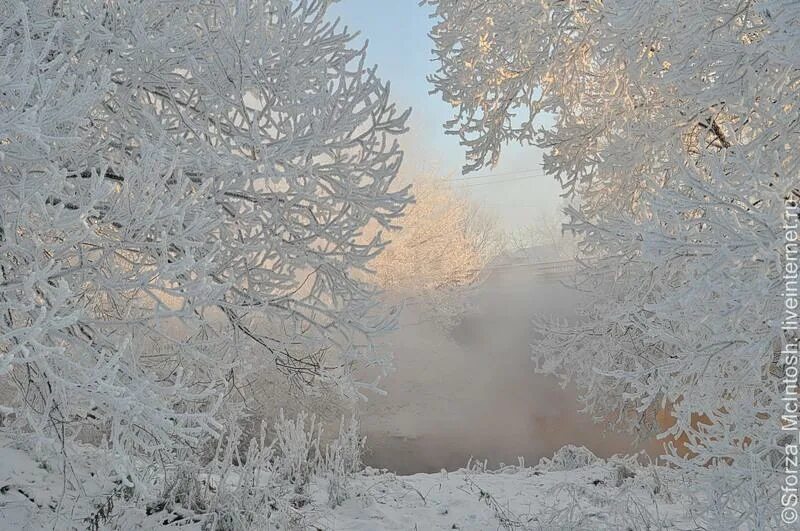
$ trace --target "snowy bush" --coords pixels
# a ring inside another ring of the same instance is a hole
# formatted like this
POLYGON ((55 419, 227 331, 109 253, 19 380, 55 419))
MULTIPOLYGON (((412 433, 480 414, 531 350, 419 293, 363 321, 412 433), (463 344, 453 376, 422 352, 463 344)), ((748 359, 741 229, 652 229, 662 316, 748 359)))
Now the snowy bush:
POLYGON ((320 432, 313 415, 309 418, 306 413, 302 413, 294 419, 286 419, 281 411, 278 421, 275 426, 275 448, 278 457, 276 471, 283 479, 293 486, 296 493, 302 494, 310 479, 319 467, 321 454, 320 449, 320 432), (310 421, 306 427, 306 420, 310 421))
MULTIPOLYGON (((334 507, 351 496, 350 478, 362 468, 361 461, 364 440, 359 433, 356 419, 346 423, 342 417, 339 435, 325 445, 321 444, 321 429, 314 417, 302 412, 296 418, 288 418, 281 412, 272 430, 262 424, 259 438, 250 438, 247 450, 242 451, 242 431, 233 431, 218 440, 211 459, 196 460, 190 458, 177 465, 169 475, 156 501, 149 504, 144 512, 149 525, 156 526, 168 524, 181 525, 196 524, 205 529, 223 530, 278 529, 301 529, 308 525, 315 512, 312 483, 328 483, 328 504, 334 507)), ((141 515, 128 504, 107 519, 119 525, 141 515)))
POLYGON ((567 471, 593 464, 599 460, 591 451, 584 447, 578 447, 571 445, 566 445, 555 452, 552 458, 543 457, 540 461, 536 468, 548 471, 567 471))
POLYGON ((633 428, 646 422, 652 430, 659 410, 672 412, 666 435, 678 442, 671 462, 692 474, 699 498, 712 484, 731 495, 719 506, 706 506, 708 522, 720 522, 720 510, 739 526, 760 529, 776 523, 763 517, 776 502, 776 465, 780 379, 785 363, 779 350, 797 340, 796 332, 781 329, 785 224, 796 223, 800 196, 797 177, 798 62, 800 11, 796 3, 768 0, 758 2, 624 1, 619 2, 431 0, 439 21, 432 33, 441 67, 431 79, 437 91, 458 110, 447 129, 460 137, 468 152, 468 171, 496 162, 504 142, 518 141, 546 148, 545 171, 559 180, 572 203, 568 228, 578 234, 581 270, 575 282, 594 299, 582 309, 581 322, 539 321, 535 357, 539 369, 577 384, 589 414, 633 428), (554 126, 543 128, 540 118, 546 115, 554 126))
POLYGON ((271 514, 280 510, 281 499, 280 492, 273 483, 270 468, 273 458, 273 449, 266 439, 266 430, 262 429, 261 437, 251 439, 247 452, 240 452, 240 433, 235 431, 220 438, 210 461, 194 462, 190 460, 179 464, 175 473, 170 475, 157 502, 149 505, 146 512, 152 525, 192 522, 201 524, 203 529, 222 530, 236 530, 265 528, 268 524, 271 514))
POLYGON ((342 416, 338 437, 331 442, 326 448, 323 464, 323 471, 328 477, 328 502, 331 507, 336 507, 349 497, 349 481, 353 474, 359 472, 363 469, 362 456, 367 439, 361 435, 357 418, 353 415, 346 425, 342 416))
MULTIPOLYGON (((159 502, 166 484, 177 481, 173 502, 189 497, 233 526, 232 518, 252 518, 247 505, 223 514, 216 505, 258 503, 262 495, 197 483, 202 477, 225 476, 223 468, 245 456, 229 452, 247 452, 248 442, 239 440, 241 386, 248 372, 276 370, 298 386, 324 385, 349 398, 359 392, 351 374, 361 363, 382 363, 371 342, 388 324, 374 305, 373 291, 353 276, 383 249, 381 233, 365 239, 364 227, 390 228, 408 203, 408 193, 393 184, 402 156, 395 138, 405 130, 406 113, 398 113, 389 100, 389 90, 364 63, 366 50, 350 48, 352 35, 325 20, 327 1, 134 0, 0 1, 0 388, 14 392, 1 430, 28 446, 61 458, 65 489, 78 493, 89 472, 111 485, 123 485, 138 502, 159 502), (95 467, 76 466, 86 455, 95 467)), ((263 461, 263 444, 252 458, 263 461)))

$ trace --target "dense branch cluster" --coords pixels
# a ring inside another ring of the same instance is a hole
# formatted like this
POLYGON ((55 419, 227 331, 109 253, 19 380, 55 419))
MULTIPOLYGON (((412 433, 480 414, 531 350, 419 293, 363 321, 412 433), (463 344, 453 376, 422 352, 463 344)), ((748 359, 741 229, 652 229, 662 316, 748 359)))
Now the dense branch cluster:
POLYGON ((574 200, 569 227, 581 236, 579 255, 585 266, 577 281, 595 297, 578 323, 543 322, 535 355, 541 369, 579 383, 587 409, 598 416, 618 415, 621 422, 637 424, 671 403, 675 420, 669 434, 688 441, 676 463, 712 479, 714 503, 708 506, 714 526, 758 528, 768 525, 777 464, 769 459, 780 452, 780 349, 796 337, 781 329, 785 212, 799 200, 798 45, 800 41, 800 11, 794 3, 778 1, 559 1, 433 0, 438 21, 432 33, 441 69, 431 78, 436 90, 458 110, 446 127, 466 145, 469 171, 496 161, 503 143, 516 140, 546 148, 545 168, 574 200), (536 117, 551 114, 555 126, 542 129, 536 117))
POLYGON ((413 304, 424 306, 439 323, 449 327, 464 310, 464 290, 478 281, 480 275, 487 263, 499 253, 502 237, 493 219, 478 204, 456 190, 449 180, 421 176, 414 182, 414 204, 409 206, 401 223, 403 228, 388 234, 390 241, 383 252, 369 264, 374 273, 368 278, 391 295, 414 299, 413 304))
MULTIPOLYGON (((361 234, 367 225, 390 229, 408 202, 408 191, 393 185, 402 157, 395 138, 405 131, 406 112, 398 113, 389 99, 389 89, 365 63, 365 49, 349 48, 353 36, 326 21, 327 0, 236 2, 221 0, 69 0, 0 3, 0 385, 16 389, 16 433, 69 457, 73 443, 91 441, 111 452, 117 475, 145 492, 152 487, 147 474, 182 455, 197 453, 207 441, 226 431, 225 400, 237 387, 237 375, 249 371, 243 358, 260 367, 274 365, 300 382, 328 381, 351 393, 353 364, 374 360, 370 339, 386 324, 373 309, 371 289, 352 277, 383 249, 380 231, 368 239, 361 234)), ((67 478, 77 487, 81 478, 67 478)))

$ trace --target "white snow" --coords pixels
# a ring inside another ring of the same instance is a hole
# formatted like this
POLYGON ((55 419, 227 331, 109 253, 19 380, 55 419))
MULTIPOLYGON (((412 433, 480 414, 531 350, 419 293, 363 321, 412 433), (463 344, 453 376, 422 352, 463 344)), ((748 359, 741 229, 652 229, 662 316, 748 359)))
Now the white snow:
MULTIPOLYGON (((631 458, 599 459, 583 448, 564 447, 551 460, 543 459, 537 467, 506 466, 494 471, 485 470, 479 463, 451 472, 399 476, 386 471, 368 468, 351 479, 349 486, 350 497, 337 507, 331 508, 327 501, 327 480, 319 477, 312 482, 310 490, 312 502, 298 509, 300 528, 335 531, 416 530, 479 530, 502 529, 544 530, 565 529, 688 529, 694 527, 685 518, 682 504, 677 503, 680 493, 672 486, 678 484, 673 471, 660 467, 639 465, 631 458)), ((43 468, 26 453, 4 446, 0 451, 0 529, 85 529, 87 524, 70 507, 92 507, 91 496, 76 505, 59 500, 63 478, 60 471, 43 468)), ((186 522, 182 525, 162 526, 158 516, 147 516, 142 509, 118 500, 111 519, 101 524, 100 529, 152 529, 165 527, 200 530, 200 524, 186 522)))
POLYGON ((680 529, 692 528, 672 493, 665 486, 663 476, 670 476, 670 471, 654 467, 633 466, 628 460, 597 460, 593 463, 568 470, 547 470, 548 466, 528 467, 506 467, 498 471, 461 470, 436 474, 420 474, 401 476, 369 470, 357 477, 353 485, 355 490, 360 492, 335 509, 324 508, 315 520, 318 529, 365 531, 380 530, 430 530, 449 529, 472 530, 507 529, 539 530, 570 529, 647 529, 651 528, 680 529))

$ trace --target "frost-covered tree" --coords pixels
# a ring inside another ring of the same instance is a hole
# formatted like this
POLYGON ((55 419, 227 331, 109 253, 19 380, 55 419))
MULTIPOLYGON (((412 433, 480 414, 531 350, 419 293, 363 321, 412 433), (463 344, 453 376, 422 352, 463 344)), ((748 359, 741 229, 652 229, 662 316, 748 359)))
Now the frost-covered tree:
POLYGON ((509 236, 508 248, 512 252, 523 251, 530 248, 545 247, 552 253, 553 259, 564 260, 570 260, 574 258, 576 252, 574 236, 572 232, 564 230, 563 224, 564 218, 554 215, 548 215, 543 213, 535 217, 531 224, 511 232, 509 236))
POLYGON ((800 199, 798 188, 800 8, 794 3, 779 1, 631 1, 431 0, 438 22, 432 33, 441 69, 430 79, 441 96, 457 108, 457 116, 445 126, 460 137, 468 152, 468 171, 496 161, 505 142, 518 141, 546 148, 545 168, 581 206, 570 210, 570 227, 580 234, 580 257, 585 266, 577 282, 594 295, 594 303, 583 309, 581 323, 541 323, 544 337, 535 353, 541 369, 578 382, 588 411, 602 417, 617 413, 621 422, 639 424, 670 403, 675 419, 669 435, 687 440, 685 457, 674 462, 711 479, 707 521, 713 528, 761 528, 774 524, 777 482, 771 456, 780 455, 780 348, 797 338, 781 329, 786 210, 800 199), (535 118, 545 113, 553 115, 554 125, 544 129, 535 118))
POLYGON ((457 192, 449 180, 423 177, 417 180, 413 186, 414 204, 408 207, 401 223, 403 229, 392 232, 386 250, 371 263, 375 282, 384 289, 423 292, 441 290, 473 283, 484 264, 497 252, 500 237, 493 220, 486 215, 480 207, 466 196, 457 192))
POLYGON ((494 220, 476 202, 454 188, 450 180, 424 176, 416 179, 413 185, 414 203, 408 207, 401 222, 402 228, 389 233, 386 249, 370 263, 371 274, 367 280, 376 284, 390 296, 400 296, 422 306, 443 325, 448 326, 464 311, 463 290, 476 282, 488 261, 499 253, 502 245, 502 236, 494 220))
POLYGON ((15 435, 62 456, 66 484, 80 490, 75 444, 90 441, 103 451, 115 476, 146 495, 170 461, 199 453, 207 443, 228 430, 226 398, 237 394, 244 358, 259 367, 272 366, 303 383, 328 382, 352 393, 351 368, 374 359, 370 339, 385 325, 373 309, 372 289, 352 276, 383 249, 381 235, 363 239, 365 226, 390 227, 408 202, 408 191, 393 185, 402 157, 395 138, 405 130, 406 113, 398 113, 389 99, 389 89, 365 63, 365 49, 351 49, 352 35, 325 20, 327 0, 266 0, 255 2, 220 0, 48 0, 21 2, 2 0, 0 12, 0 385, 15 388, 15 435))

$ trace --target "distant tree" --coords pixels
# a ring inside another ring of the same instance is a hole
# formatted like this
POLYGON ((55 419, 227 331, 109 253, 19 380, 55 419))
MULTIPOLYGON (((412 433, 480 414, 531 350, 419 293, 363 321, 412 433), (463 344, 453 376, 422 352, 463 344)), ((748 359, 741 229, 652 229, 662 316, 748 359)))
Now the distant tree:
POLYGON ((153 477, 192 457, 230 429, 226 398, 238 395, 244 351, 256 368, 273 367, 309 385, 319 380, 352 392, 352 367, 374 359, 370 339, 383 328, 373 311, 373 289, 350 274, 365 267, 384 247, 380 232, 365 242, 361 236, 365 226, 391 227, 409 200, 408 192, 393 185, 402 157, 395 138, 404 131, 408 112, 396 113, 387 88, 365 64, 365 49, 350 49, 353 35, 326 21, 327 1, 143 0, 139 1, 37 0, 26 2, 0 1, 0 383, 16 387, 16 424, 2 430, 63 457, 66 487, 80 490, 84 478, 75 476, 79 441, 96 441, 95 473, 116 478, 146 497, 153 495, 153 477))
POLYGON ((415 200, 399 223, 401 228, 388 234, 390 241, 385 250, 369 264, 375 273, 369 278, 384 290, 407 297, 412 297, 428 306, 444 322, 450 322, 463 310, 462 289, 475 283, 488 261, 501 251, 503 237, 495 221, 479 205, 464 194, 457 191, 449 180, 422 176, 414 182, 413 189, 415 200))
POLYGON ((594 294, 578 325, 547 322, 540 329, 545 339, 535 353, 541 369, 578 382, 588 411, 605 418, 616 411, 621 422, 636 424, 655 418, 654 412, 671 404, 675 420, 669 435, 689 441, 673 462, 699 475, 698 491, 709 503, 702 517, 715 528, 761 528, 776 525, 778 455, 782 455, 779 426, 781 378, 786 360, 778 354, 782 346, 796 341, 796 334, 781 330, 784 259, 783 227, 798 198, 798 51, 800 47, 800 10, 796 4, 774 0, 715 2, 632 0, 622 2, 495 0, 431 0, 438 22, 432 32, 440 68, 431 79, 437 91, 459 111, 446 128, 460 137, 468 152, 467 171, 497 161, 503 143, 513 140, 546 148, 545 168, 581 206, 569 210, 569 228, 579 233, 580 287, 594 294), (547 129, 537 125, 536 116, 552 113, 556 125, 547 129))
POLYGON ((565 260, 574 259, 576 252, 576 242, 573 234, 569 231, 565 231, 563 227, 563 220, 556 216, 540 215, 535 217, 535 222, 511 232, 507 239, 507 245, 512 252, 538 247, 547 247, 552 251, 554 259, 565 260))

